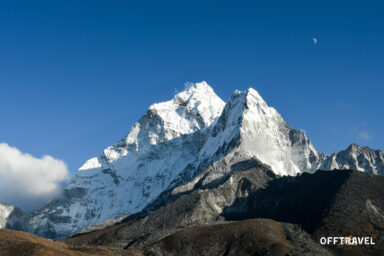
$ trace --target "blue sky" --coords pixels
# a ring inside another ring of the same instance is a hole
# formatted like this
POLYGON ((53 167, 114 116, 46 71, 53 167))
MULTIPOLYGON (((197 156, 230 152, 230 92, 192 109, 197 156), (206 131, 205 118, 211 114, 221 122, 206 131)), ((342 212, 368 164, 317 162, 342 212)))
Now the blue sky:
POLYGON ((384 6, 382 1, 163 1, 54 1, 0 1, 0 140, 38 157, 48 154, 65 161, 73 173, 89 158, 100 154, 104 148, 121 138, 152 103, 170 99, 176 90, 182 90, 185 82, 206 80, 223 99, 227 100, 235 89, 255 88, 271 106, 275 107, 294 128, 303 129, 318 150, 327 153, 343 149, 353 142, 384 150, 384 122, 382 105, 384 92, 384 29, 384 6), (318 43, 314 45, 312 38, 318 38, 318 43))

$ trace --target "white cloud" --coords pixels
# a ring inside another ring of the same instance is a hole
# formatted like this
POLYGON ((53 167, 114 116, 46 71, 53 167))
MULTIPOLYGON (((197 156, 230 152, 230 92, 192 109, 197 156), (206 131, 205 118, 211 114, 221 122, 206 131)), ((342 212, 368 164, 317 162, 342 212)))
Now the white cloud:
POLYGON ((66 164, 61 160, 56 159, 50 156, 46 155, 41 158, 36 158, 29 154, 21 152, 17 148, 12 147, 5 143, 0 143, 0 201, 13 204, 25 210, 31 210, 36 209, 42 206, 47 202, 55 197, 59 196, 62 190, 61 184, 69 180, 69 173, 66 164))
POLYGON ((365 140, 369 140, 373 137, 368 133, 370 132, 365 131, 361 131, 357 134, 357 138, 360 139, 365 140))

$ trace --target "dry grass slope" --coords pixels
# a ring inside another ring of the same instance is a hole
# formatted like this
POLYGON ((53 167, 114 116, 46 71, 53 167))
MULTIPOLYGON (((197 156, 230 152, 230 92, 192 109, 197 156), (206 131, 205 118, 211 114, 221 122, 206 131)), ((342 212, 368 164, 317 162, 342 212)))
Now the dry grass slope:
POLYGON ((5 229, 0 229, 0 256, 55 256, 59 255, 66 256, 79 256, 102 255, 108 256, 111 255, 115 255, 112 252, 106 249, 96 247, 90 248, 83 248, 80 250, 70 248, 65 244, 61 242, 51 240, 42 238, 29 233, 24 232, 5 229))

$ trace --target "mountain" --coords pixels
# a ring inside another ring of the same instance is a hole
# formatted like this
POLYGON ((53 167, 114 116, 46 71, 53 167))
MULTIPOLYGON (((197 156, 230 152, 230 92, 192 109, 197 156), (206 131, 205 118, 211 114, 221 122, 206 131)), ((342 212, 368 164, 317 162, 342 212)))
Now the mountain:
MULTIPOLYGON (((63 197, 50 202, 43 208, 31 213, 18 215, 25 225, 21 229, 49 238, 64 238, 79 230, 102 222, 113 223, 123 215, 147 214, 175 199, 198 188, 222 182, 231 172, 232 168, 238 163, 253 159, 270 166, 272 173, 277 176, 292 176, 305 172, 313 173, 318 169, 353 169, 378 174, 384 174, 383 153, 354 145, 344 151, 328 156, 317 151, 304 133, 289 126, 275 109, 269 106, 255 90, 236 91, 225 104, 206 82, 193 84, 188 84, 185 90, 175 95, 172 100, 150 106, 148 110, 118 143, 109 147, 98 157, 88 160, 79 170, 69 185, 65 188, 63 197)), ((16 228, 4 214, 4 222, 11 228, 16 228)), ((224 208, 218 207, 218 212, 224 208)))

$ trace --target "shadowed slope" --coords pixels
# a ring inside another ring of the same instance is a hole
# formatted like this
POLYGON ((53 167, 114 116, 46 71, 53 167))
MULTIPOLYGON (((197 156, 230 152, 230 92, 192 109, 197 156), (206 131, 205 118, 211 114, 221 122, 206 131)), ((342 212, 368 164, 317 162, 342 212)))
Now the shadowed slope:
POLYGON ((241 255, 245 256, 252 255, 333 255, 310 239, 310 236, 294 225, 276 222, 271 220, 263 219, 253 219, 245 221, 214 225, 203 227, 191 227, 164 238, 138 251, 144 255, 165 255, 169 256, 173 255, 177 256, 200 255, 225 255, 229 256, 241 255))
POLYGON ((298 224, 309 233, 317 241, 322 237, 345 237, 349 236, 364 237, 372 237, 377 245, 371 246, 359 246, 355 248, 349 248, 345 246, 332 246, 339 254, 352 255, 381 255, 384 250, 384 177, 355 171, 341 170, 343 171, 319 171, 314 174, 306 174, 296 177, 283 177, 270 181, 265 188, 254 192, 247 197, 237 199, 233 205, 225 209, 223 213, 227 220, 239 220, 251 218, 269 218, 280 221, 298 224))

